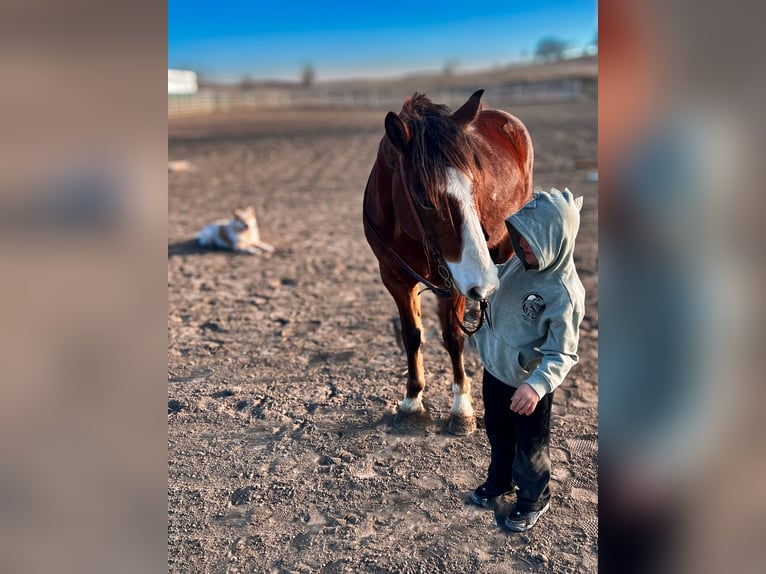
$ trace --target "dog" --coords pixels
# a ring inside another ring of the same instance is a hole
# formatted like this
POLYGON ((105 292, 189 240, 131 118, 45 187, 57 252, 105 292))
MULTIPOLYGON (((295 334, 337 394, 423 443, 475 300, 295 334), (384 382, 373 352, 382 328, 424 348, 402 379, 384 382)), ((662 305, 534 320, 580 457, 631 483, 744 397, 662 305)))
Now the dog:
POLYGON ((254 208, 250 206, 245 209, 236 209, 233 213, 233 219, 216 221, 204 227, 199 233, 197 237, 198 244, 203 247, 215 247, 232 251, 251 254, 266 253, 273 253, 274 249, 270 244, 261 241, 254 208))

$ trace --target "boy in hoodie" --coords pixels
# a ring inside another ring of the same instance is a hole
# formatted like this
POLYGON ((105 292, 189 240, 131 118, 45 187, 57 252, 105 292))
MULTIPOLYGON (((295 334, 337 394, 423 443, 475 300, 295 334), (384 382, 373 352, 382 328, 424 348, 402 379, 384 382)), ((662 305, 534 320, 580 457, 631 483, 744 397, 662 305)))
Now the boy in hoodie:
POLYGON ((474 503, 487 508, 490 499, 518 490, 516 505, 504 523, 513 531, 528 531, 549 507, 551 468, 549 454, 550 416, 553 393, 578 359, 577 352, 579 328, 584 312, 584 289, 574 266, 573 251, 579 225, 582 197, 575 199, 567 188, 563 193, 553 188, 550 193, 538 191, 531 200, 506 220, 515 255, 499 268, 500 287, 490 299, 489 321, 474 335, 484 367, 483 392, 486 431, 491 448, 491 458, 486 481, 471 494, 474 503))

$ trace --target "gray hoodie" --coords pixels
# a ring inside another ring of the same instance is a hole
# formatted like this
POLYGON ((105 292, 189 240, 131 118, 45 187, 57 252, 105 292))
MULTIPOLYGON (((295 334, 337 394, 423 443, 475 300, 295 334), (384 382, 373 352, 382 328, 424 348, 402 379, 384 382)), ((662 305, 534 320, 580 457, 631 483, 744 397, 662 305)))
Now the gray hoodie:
POLYGON ((569 190, 559 191, 553 188, 550 193, 541 191, 506 221, 516 255, 499 267, 500 287, 490 299, 489 320, 476 334, 475 338, 484 367, 497 378, 515 388, 526 382, 542 397, 560 385, 571 368, 578 360, 577 352, 580 324, 583 317, 585 292, 574 265, 573 256, 575 240, 579 227, 582 197, 575 199, 569 190), (519 234, 526 239, 540 266, 528 269, 519 246, 519 234))

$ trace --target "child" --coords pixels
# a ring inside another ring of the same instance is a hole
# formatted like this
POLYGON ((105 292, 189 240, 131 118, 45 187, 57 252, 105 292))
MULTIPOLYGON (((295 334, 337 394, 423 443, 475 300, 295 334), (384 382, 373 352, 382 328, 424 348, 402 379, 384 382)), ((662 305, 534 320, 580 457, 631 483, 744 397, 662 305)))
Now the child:
POLYGON ((516 255, 499 268, 500 287, 490 300, 489 322, 474 335, 484 367, 483 394, 486 430, 491 448, 491 460, 486 481, 471 494, 473 503, 486 507, 490 499, 518 489, 517 503, 504 524, 513 531, 528 531, 549 507, 550 460, 549 455, 550 413, 553 393, 577 360, 578 330, 584 311, 584 290, 573 263, 573 250, 579 225, 582 197, 575 199, 567 188, 563 193, 553 188, 550 193, 539 192, 506 222, 516 255))

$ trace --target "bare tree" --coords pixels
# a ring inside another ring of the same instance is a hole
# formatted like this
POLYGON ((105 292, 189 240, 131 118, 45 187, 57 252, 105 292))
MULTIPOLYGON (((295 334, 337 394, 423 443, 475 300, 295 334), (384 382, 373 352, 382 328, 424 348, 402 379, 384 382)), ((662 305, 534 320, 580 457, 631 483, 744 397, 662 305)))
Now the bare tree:
POLYGON ((444 65, 443 72, 444 76, 453 76, 457 67, 458 67, 459 63, 457 59, 452 58, 447 60, 444 65))
POLYGON ((562 58, 562 54, 567 46, 567 42, 552 36, 548 36, 541 39, 538 43, 535 52, 535 56, 545 61, 558 61, 562 58))
POLYGON ((252 77, 249 73, 245 73, 239 83, 239 86, 241 90, 245 91, 253 89, 254 85, 254 81, 252 77))
POLYGON ((307 88, 311 87, 314 83, 316 78, 315 71, 311 63, 304 66, 301 76, 301 82, 302 86, 307 88))

